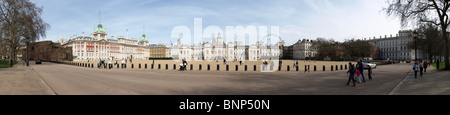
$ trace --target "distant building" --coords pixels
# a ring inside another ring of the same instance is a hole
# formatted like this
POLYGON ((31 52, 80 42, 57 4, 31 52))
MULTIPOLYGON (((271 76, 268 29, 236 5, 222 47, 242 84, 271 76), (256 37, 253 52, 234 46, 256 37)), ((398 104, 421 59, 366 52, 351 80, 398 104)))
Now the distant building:
POLYGON ((61 43, 65 47, 72 47, 74 60, 95 60, 120 59, 118 60, 127 59, 147 60, 150 56, 150 53, 148 45, 148 38, 144 35, 140 38, 139 43, 137 39, 127 39, 122 36, 118 36, 116 40, 112 35, 109 39, 107 36, 106 29, 100 24, 94 29, 94 33, 89 36, 85 36, 83 31, 83 36, 78 36, 74 35, 74 36, 67 39, 62 38, 57 40, 57 43, 61 43))
POLYGON ((167 55, 167 49, 168 49, 166 44, 152 44, 149 46, 150 52, 150 58, 165 58, 169 57, 167 55))
MULTIPOLYGON (((368 41, 373 43, 379 48, 378 53, 379 51, 379 55, 378 55, 380 59, 401 60, 414 60, 416 56, 415 54, 415 50, 410 48, 408 48, 407 44, 414 41, 413 35, 413 31, 411 30, 401 30, 394 38, 393 36, 387 37, 387 34, 383 39, 381 35, 379 39, 374 37, 373 38, 372 40, 370 37, 368 41)), ((417 54, 417 59, 426 59, 427 55, 419 50, 418 50, 417 54)))
MULTIPOLYGON (((219 32, 218 36, 213 38, 212 42, 208 42, 196 44, 192 46, 190 45, 182 44, 180 38, 177 42, 177 44, 171 47, 170 50, 171 57, 176 60, 186 59, 187 60, 201 60, 216 61, 220 60, 237 61, 243 60, 255 61, 260 60, 279 59, 281 54, 280 46, 284 45, 284 42, 282 41, 269 45, 264 43, 263 41, 259 41, 254 44, 250 45, 246 45, 240 41, 224 43, 221 35, 219 32)), ((272 35, 267 35, 270 37, 279 37, 272 35)))
POLYGON ((293 45, 293 59, 304 59, 314 57, 318 56, 317 55, 317 50, 312 47, 313 41, 308 39, 302 39, 304 40, 299 40, 294 44, 293 45))
POLYGON ((28 44, 28 56, 27 57, 26 51, 27 51, 26 48, 20 48, 22 49, 22 53, 21 54, 23 59, 26 59, 24 58, 28 57, 29 60, 35 60, 39 59, 43 61, 72 61, 72 49, 71 47, 65 48, 67 47, 63 47, 58 43, 54 43, 51 41, 43 41, 41 42, 37 42, 28 44))

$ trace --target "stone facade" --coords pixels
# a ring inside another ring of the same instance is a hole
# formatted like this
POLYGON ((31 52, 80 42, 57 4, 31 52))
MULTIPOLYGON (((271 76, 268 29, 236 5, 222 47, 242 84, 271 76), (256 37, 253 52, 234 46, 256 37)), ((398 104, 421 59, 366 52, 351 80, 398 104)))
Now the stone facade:
MULTIPOLYGON (((379 59, 401 60, 414 60, 416 56, 415 55, 415 50, 407 47, 407 43, 414 42, 413 34, 412 36, 413 32, 412 30, 401 30, 394 38, 392 35, 389 37, 386 35, 383 39, 381 35, 380 38, 375 38, 375 36, 372 40, 370 37, 368 41, 374 43, 378 48, 379 46, 379 59)), ((427 57, 425 53, 422 53, 419 49, 417 53, 417 58, 420 59, 426 59, 427 57)))
MULTIPOLYGON (((41 41, 43 42, 30 43, 28 46, 28 59, 31 60, 35 60, 39 59, 43 61, 54 61, 52 62, 59 61, 72 61, 72 48, 68 47, 70 48, 60 47, 62 46, 58 43, 54 43, 51 41, 41 41)), ((22 50, 22 58, 26 58, 27 56, 26 51, 26 47, 23 52, 22 50)))

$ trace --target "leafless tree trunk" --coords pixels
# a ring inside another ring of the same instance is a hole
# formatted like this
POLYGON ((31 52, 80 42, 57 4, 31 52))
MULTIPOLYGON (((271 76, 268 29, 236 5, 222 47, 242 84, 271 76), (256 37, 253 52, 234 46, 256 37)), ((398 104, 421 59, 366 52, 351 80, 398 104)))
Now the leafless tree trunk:
POLYGON ((16 52, 20 46, 25 44, 27 42, 32 42, 36 41, 40 39, 40 37, 45 37, 45 32, 49 25, 42 20, 41 17, 42 12, 42 8, 38 7, 33 3, 28 0, 0 0, 0 17, 1 31, 4 36, 8 42, 9 47, 10 51, 10 62, 16 61, 16 52))

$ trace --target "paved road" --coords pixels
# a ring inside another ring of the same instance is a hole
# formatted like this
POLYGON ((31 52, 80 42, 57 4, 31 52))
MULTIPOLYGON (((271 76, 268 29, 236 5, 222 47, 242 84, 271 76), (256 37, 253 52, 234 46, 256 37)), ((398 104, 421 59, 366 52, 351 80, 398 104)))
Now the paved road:
POLYGON ((79 95, 100 95, 104 94, 109 95, 121 95, 125 94, 136 95, 196 95, 207 95, 211 94, 224 95, 246 94, 257 95, 299 95, 373 95, 386 95, 402 80, 410 69, 411 64, 400 64, 380 66, 374 70, 374 80, 359 84, 355 87, 344 86, 348 79, 346 71, 342 71, 309 73, 308 74, 291 72, 287 73, 269 73, 247 72, 190 72, 168 71, 156 71, 142 70, 138 71, 122 70, 109 70, 86 68, 60 64, 44 63, 45 64, 32 66, 34 69, 57 95, 70 95, 74 94, 79 95))
POLYGON ((33 69, 24 67, 20 64, 16 64, 13 68, 1 68, 0 71, 0 95, 50 95, 54 94, 41 79, 36 73, 33 69))

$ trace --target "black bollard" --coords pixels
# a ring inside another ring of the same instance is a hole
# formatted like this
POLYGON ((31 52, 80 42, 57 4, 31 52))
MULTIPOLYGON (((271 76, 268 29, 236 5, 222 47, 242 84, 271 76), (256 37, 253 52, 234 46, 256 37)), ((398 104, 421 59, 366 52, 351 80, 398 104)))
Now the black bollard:
POLYGON ((247 66, 246 64, 244 69, 245 69, 246 72, 247 70, 247 66))
POLYGON ((331 71, 333 71, 333 66, 331 64, 331 71))
POLYGON ((139 69, 141 69, 141 64, 139 62, 139 69))
POLYGON ((154 69, 154 64, 151 64, 151 69, 154 69))
POLYGON ((199 70, 202 70, 202 66, 203 65, 199 64, 199 70))
POLYGON ((307 66, 306 64, 304 70, 305 68, 305 73, 307 70, 307 66))
POLYGON ((281 71, 281 66, 278 66, 278 71, 281 71))
POLYGON ((290 71, 290 66, 287 66, 287 71, 290 71))
POLYGON ((314 71, 316 71, 316 65, 314 65, 314 71))
POLYGON ((229 65, 226 65, 226 71, 229 71, 229 65))
POLYGON ((176 70, 176 64, 173 64, 173 70, 176 70))
POLYGON ((131 64, 131 68, 133 69, 134 68, 134 64, 131 64))
POLYGON ((161 64, 158 64, 158 68, 160 71, 161 67, 161 64))
POLYGON ((193 64, 190 64, 190 70, 193 70, 193 64))
POLYGON ((238 65, 235 65, 235 70, 238 71, 238 65))
POLYGON ((254 71, 258 70, 257 69, 256 65, 254 65, 254 71))
POLYGON ((210 64, 207 65, 207 70, 210 71, 210 64))
POLYGON ((338 71, 338 65, 335 65, 335 70, 338 71))
POLYGON ((217 71, 221 70, 220 69, 220 65, 218 63, 217 65, 217 71))
POLYGON ((343 65, 340 65, 340 69, 343 70, 343 65))
POLYGON ((147 69, 147 64, 145 64, 145 69, 147 69))
POLYGON ((345 70, 347 70, 347 65, 345 65, 345 70))
POLYGON ((323 71, 325 71, 325 65, 323 65, 323 71))
POLYGON ((165 66, 165 69, 168 70, 168 64, 165 64, 166 68, 165 66))
POLYGON ((88 68, 90 68, 90 64, 88 64, 88 68))

